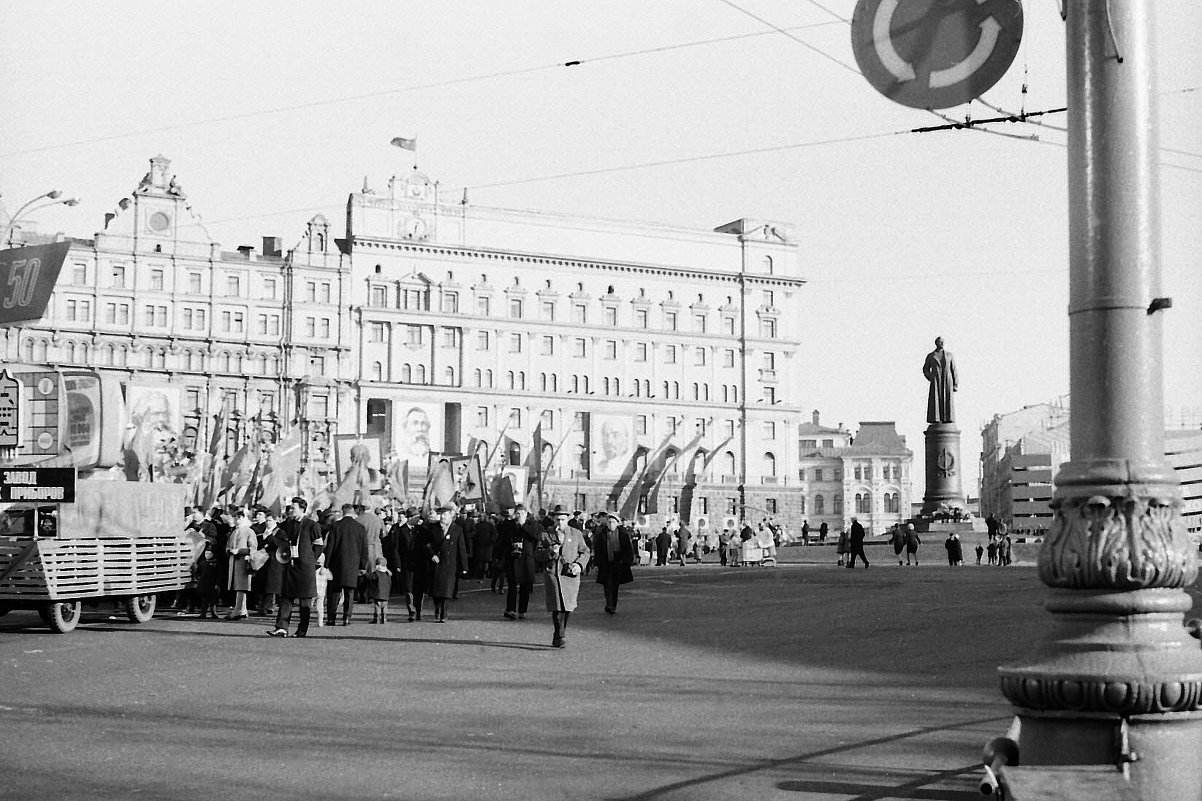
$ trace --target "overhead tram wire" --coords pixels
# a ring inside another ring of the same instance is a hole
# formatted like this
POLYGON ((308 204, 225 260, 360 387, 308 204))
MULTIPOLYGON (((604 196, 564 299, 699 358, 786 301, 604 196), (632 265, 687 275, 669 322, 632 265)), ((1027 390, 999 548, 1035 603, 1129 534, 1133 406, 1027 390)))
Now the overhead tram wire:
MULTIPOLYGON (((249 119, 269 115, 379 98, 399 94, 500 79, 581 66, 585 64, 650 55, 695 47, 724 43, 770 35, 773 31, 746 33, 660 46, 514 69, 448 79, 370 92, 312 101, 149 128, 127 131, 84 139, 0 153, 0 158, 7 158, 105 142, 152 134, 249 119)), ((789 27, 788 31, 830 26, 835 22, 821 22, 789 27)))
POLYGON ((857 75, 861 74, 859 69, 846 63, 838 58, 807 42, 790 33, 788 29, 779 26, 729 0, 719 0, 724 4, 765 25, 824 58, 857 75))

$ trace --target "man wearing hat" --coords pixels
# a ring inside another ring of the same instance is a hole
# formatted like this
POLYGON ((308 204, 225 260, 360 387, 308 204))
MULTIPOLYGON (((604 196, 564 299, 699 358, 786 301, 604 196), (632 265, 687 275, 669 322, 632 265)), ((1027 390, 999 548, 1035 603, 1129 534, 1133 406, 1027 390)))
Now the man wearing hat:
POLYGON ((419 540, 418 533, 422 525, 419 510, 414 507, 410 507, 402 511, 397 521, 392 527, 385 542, 385 556, 396 578, 393 587, 405 596, 409 622, 419 618, 421 594, 425 587, 424 574, 426 561, 424 555, 424 548, 420 553, 417 544, 419 540), (420 568, 423 580, 419 584, 416 573, 420 568))
POLYGON ((594 557, 598 568, 597 582, 603 586, 605 597, 605 612, 611 615, 615 614, 618 600, 618 592, 620 585, 632 582, 633 578, 631 567, 635 558, 634 545, 629 531, 615 514, 608 514, 605 520, 606 527, 593 534, 594 557))
POLYGON ((552 511, 551 516, 555 523, 554 527, 543 534, 542 545, 550 557, 543 575, 547 611, 551 613, 554 629, 551 645, 557 648, 566 647, 566 631, 569 615, 576 608, 582 573, 589 557, 589 551, 582 532, 568 525, 570 514, 562 505, 557 505, 552 511))
POLYGON ((425 545, 429 561, 433 566, 431 571, 429 591, 435 602, 435 622, 445 623, 447 619, 446 610, 447 600, 452 597, 459 574, 467 566, 467 549, 463 529, 455 519, 455 506, 445 501, 434 508, 439 518, 427 525, 425 545))
POLYGON ((317 522, 306 516, 307 504, 303 498, 294 497, 287 510, 287 519, 281 523, 269 540, 269 548, 274 554, 272 561, 281 564, 282 574, 275 628, 267 633, 271 636, 284 638, 289 636, 288 629, 294 604, 300 605, 300 621, 295 637, 307 637, 311 614, 312 599, 317 595, 316 560, 321 551, 321 533, 317 522))

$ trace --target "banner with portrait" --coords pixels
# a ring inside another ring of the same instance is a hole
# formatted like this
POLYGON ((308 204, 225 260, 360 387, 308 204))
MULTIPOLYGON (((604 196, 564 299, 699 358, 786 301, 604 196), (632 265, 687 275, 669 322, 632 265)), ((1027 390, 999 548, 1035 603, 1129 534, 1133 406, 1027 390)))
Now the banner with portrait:
POLYGON ((161 476, 172 460, 175 446, 182 427, 181 401, 182 387, 166 384, 125 384, 126 427, 122 442, 122 452, 127 480, 150 481, 161 476))
POLYGON ((425 472, 435 443, 441 448, 443 433, 443 404, 435 403, 413 403, 406 401, 396 401, 393 406, 397 415, 393 445, 397 459, 408 462, 410 474, 425 472))
POLYGON ((597 478, 620 478, 632 469, 638 454, 638 444, 635 432, 633 415, 622 415, 593 413, 590 418, 593 429, 591 440, 594 449, 592 469, 592 475, 597 478))

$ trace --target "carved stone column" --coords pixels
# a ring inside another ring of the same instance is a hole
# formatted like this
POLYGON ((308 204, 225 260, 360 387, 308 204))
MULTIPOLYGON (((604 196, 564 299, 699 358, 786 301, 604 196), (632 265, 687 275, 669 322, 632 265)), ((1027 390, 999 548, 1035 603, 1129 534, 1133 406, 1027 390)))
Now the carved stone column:
POLYGON ((1000 669, 1002 693, 1017 706, 1022 725, 1019 746, 1022 765, 1115 765, 1140 799, 1202 799, 1202 652, 1181 623, 1192 602, 1183 589, 1197 578, 1196 550, 1181 524, 1181 496, 1175 475, 1163 456, 1159 210, 1157 154, 1157 93, 1150 0, 1071 0, 1066 4, 1069 112, 1071 457, 1056 477, 1053 520, 1039 557, 1039 576, 1053 590, 1046 607, 1055 619, 1055 631, 1023 662, 1000 669))

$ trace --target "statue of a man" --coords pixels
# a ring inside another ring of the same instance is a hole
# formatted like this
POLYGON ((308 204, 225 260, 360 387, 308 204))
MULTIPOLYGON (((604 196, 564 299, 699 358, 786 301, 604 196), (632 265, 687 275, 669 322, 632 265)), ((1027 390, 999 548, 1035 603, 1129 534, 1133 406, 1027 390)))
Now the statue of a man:
POLYGON ((951 353, 944 350, 942 337, 937 337, 935 341, 935 349, 927 355, 923 367, 923 374, 929 382, 927 417, 928 423, 954 423, 954 410, 953 393, 958 390, 958 381, 954 359, 951 353))

